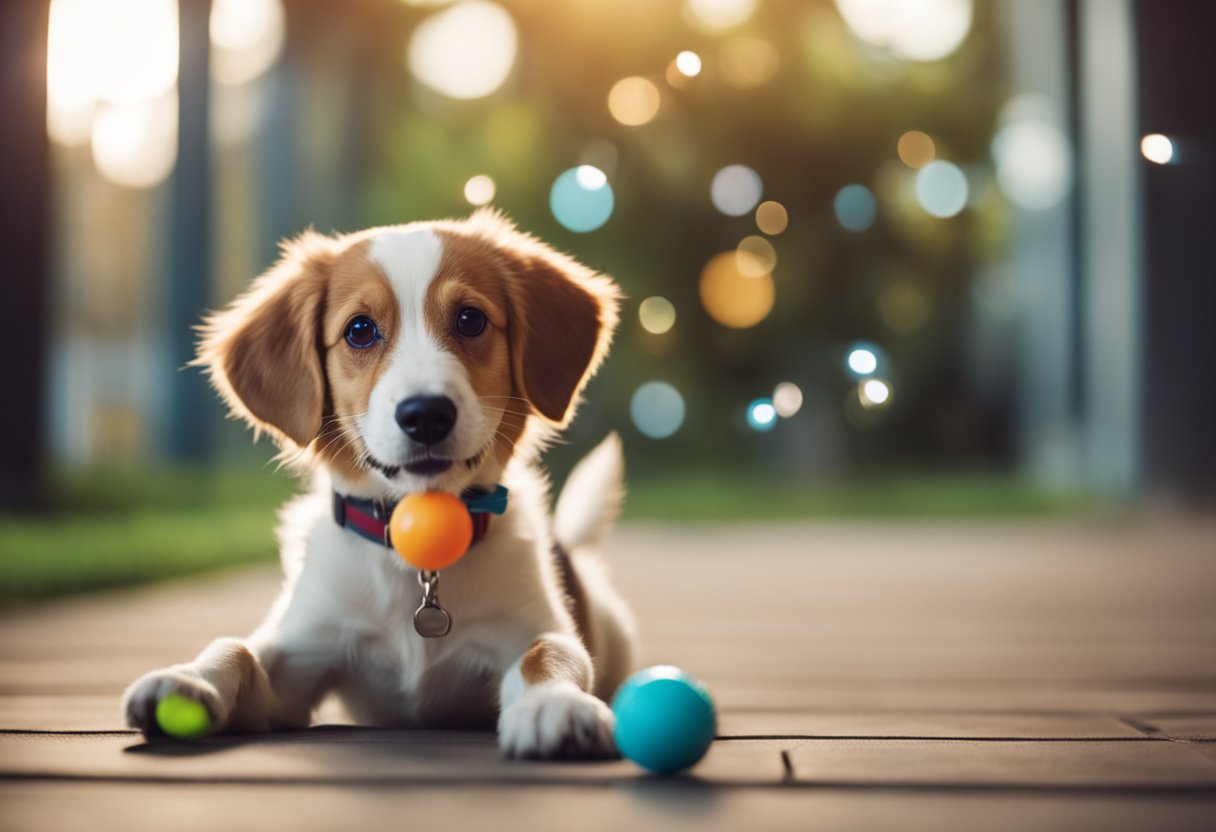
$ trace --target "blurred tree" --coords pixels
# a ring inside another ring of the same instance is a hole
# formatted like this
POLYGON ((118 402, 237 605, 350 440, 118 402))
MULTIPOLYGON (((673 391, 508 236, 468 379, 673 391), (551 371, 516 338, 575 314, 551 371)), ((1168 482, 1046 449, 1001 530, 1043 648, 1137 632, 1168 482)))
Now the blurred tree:
POLYGON ((1146 424, 1146 472, 1150 488, 1171 496, 1209 504, 1216 499, 1216 444, 1213 440, 1213 413, 1216 409, 1216 339, 1211 318, 1216 305, 1216 272, 1211 259, 1212 234, 1216 209, 1216 109, 1209 100, 1216 63, 1210 40, 1216 20, 1216 6, 1176 0, 1139 1, 1137 5, 1141 81, 1139 100, 1141 134, 1162 132, 1174 138, 1178 157, 1172 165, 1145 164, 1145 277, 1144 296, 1146 335, 1144 416, 1146 424))
POLYGON ((164 285, 165 336, 168 346, 163 367, 170 393, 164 400, 170 412, 162 422, 168 454, 175 458, 205 459, 211 446, 212 396, 199 372, 181 370, 194 356, 195 327, 210 304, 210 286, 213 232, 209 102, 210 0, 179 0, 180 57, 178 78, 179 104, 177 161, 172 180, 172 207, 170 231, 170 274, 164 285))
POLYGON ((612 360, 589 392, 595 403, 575 424, 575 439, 630 425, 629 401, 638 384, 656 377, 673 383, 689 403, 685 425, 675 436, 654 445, 636 466, 664 466, 679 458, 735 464, 757 458, 811 475, 839 443, 854 464, 984 464, 1009 461, 1008 423, 982 404, 968 387, 966 347, 973 275, 999 253, 1008 213, 992 185, 988 150, 1006 83, 990 11, 979 3, 971 33, 954 55, 929 63, 901 62, 859 45, 829 2, 770 0, 748 22, 725 34, 697 31, 681 14, 680 4, 623 0, 617 3, 507 4, 519 28, 519 49, 514 72, 502 90, 482 100, 447 100, 411 79, 401 61, 412 25, 434 10, 396 6, 396 23, 370 35, 368 63, 380 163, 369 186, 368 223, 391 223, 469 211, 461 190, 469 175, 487 173, 497 184, 496 202, 530 231, 618 278, 630 298, 612 360), (704 312, 697 289, 706 261, 758 232, 751 215, 726 217, 709 202, 710 182, 718 169, 735 162, 755 168, 764 182, 764 196, 788 208, 790 228, 774 238, 777 306, 758 326, 727 330, 704 312), (578 235, 560 226, 549 210, 549 189, 557 175, 607 142, 616 209, 602 230, 578 235), (947 221, 928 216, 909 194, 914 173, 895 153, 900 134, 915 128, 932 135, 939 155, 967 169, 974 193, 963 213, 947 221), (846 348, 854 339, 876 343, 886 352, 897 392, 888 408, 866 411, 856 405, 855 383, 841 371, 846 348), (744 407, 788 379, 805 389, 809 407, 783 431, 761 436, 745 428, 744 407), (643 75, 661 91, 659 116, 643 126, 625 126, 610 115, 606 96, 618 79, 643 75), (844 229, 832 211, 835 194, 852 182, 876 192, 880 206, 873 226, 860 234, 844 229), (659 294, 675 303, 678 323, 666 336, 650 336, 637 323, 637 302, 659 294), (673 85, 667 67, 683 48, 705 57, 701 75, 673 85), (789 453, 791 428, 819 435, 797 459, 789 453), (899 320, 885 308, 892 289, 917 309, 899 320))
POLYGON ((0 5, 0 109, 4 114, 4 125, 0 132, 0 248, 6 252, 5 298, 0 307, 0 347, 5 357, 0 363, 0 389, 5 392, 0 417, 0 508, 35 505, 44 498, 43 457, 47 418, 44 386, 51 282, 49 249, 50 193, 49 147, 46 126, 46 56, 48 5, 44 0, 8 0, 0 5))

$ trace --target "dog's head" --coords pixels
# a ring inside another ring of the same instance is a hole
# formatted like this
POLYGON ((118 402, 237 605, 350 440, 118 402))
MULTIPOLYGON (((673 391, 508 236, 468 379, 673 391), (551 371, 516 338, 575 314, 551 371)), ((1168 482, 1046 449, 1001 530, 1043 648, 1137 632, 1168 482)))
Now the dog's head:
POLYGON ((484 210, 463 221, 444 221, 380 228, 336 238, 309 232, 285 245, 283 258, 227 309, 205 322, 198 360, 235 414, 272 435, 285 450, 326 464, 345 486, 364 495, 391 497, 418 490, 455 490, 494 482, 532 422, 559 428, 571 419, 581 390, 605 355, 617 321, 618 290, 611 281, 516 229, 499 215, 484 210))

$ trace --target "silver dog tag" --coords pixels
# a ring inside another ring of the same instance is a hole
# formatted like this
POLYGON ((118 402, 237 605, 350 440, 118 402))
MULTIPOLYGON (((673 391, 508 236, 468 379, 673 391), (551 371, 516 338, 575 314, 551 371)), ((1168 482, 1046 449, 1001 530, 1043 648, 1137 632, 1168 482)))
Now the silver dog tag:
POLYGON ((451 629, 451 619, 447 611, 437 605, 429 605, 424 602, 416 611, 414 615, 414 625, 418 634, 424 638, 439 638, 447 635, 451 629))
POLYGON ((437 572, 420 571, 418 575, 419 583, 423 591, 421 603, 414 615, 414 625, 417 633, 424 638, 439 638, 447 635, 451 629, 451 618, 447 611, 440 605, 438 597, 438 587, 439 577, 437 572))

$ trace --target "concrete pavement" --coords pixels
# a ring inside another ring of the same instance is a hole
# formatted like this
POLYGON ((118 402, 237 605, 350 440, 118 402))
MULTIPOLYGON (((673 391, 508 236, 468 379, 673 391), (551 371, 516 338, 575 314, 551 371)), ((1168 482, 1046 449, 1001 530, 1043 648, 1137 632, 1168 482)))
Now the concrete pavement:
POLYGON ((117 701, 124 686, 143 671, 191 657, 214 636, 247 633, 272 599, 279 578, 273 570, 249 569, 182 583, 81 598, 7 614, 0 628, 0 829, 423 828, 614 829, 694 826, 699 829, 867 828, 1216 829, 1216 523, 1210 519, 1129 517, 1026 523, 861 522, 724 527, 628 526, 615 533, 607 557, 642 626, 642 663, 676 663, 708 682, 720 707, 719 741, 686 778, 650 778, 629 763, 552 764, 503 762, 490 735, 353 728, 330 706, 317 715, 323 726, 295 734, 150 744, 121 727, 117 701))

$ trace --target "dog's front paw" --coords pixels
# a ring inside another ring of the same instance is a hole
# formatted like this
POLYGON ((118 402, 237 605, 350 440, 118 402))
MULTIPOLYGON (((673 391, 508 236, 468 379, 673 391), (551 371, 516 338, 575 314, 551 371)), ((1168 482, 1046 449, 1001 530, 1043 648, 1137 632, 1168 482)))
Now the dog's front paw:
POLYGON ((613 737, 615 720, 612 711, 604 702, 568 683, 546 683, 530 688, 500 715, 498 732, 500 748, 506 757, 542 759, 604 759, 618 756, 613 737))
POLYGON ((158 704, 168 695, 175 694, 200 703, 206 708, 210 722, 210 733, 218 732, 226 721, 228 709, 224 705, 221 697, 215 686, 188 670, 187 665, 148 673, 132 684, 124 694, 123 709, 127 725, 140 731, 147 736, 159 735, 164 733, 157 721, 156 713, 158 704))

